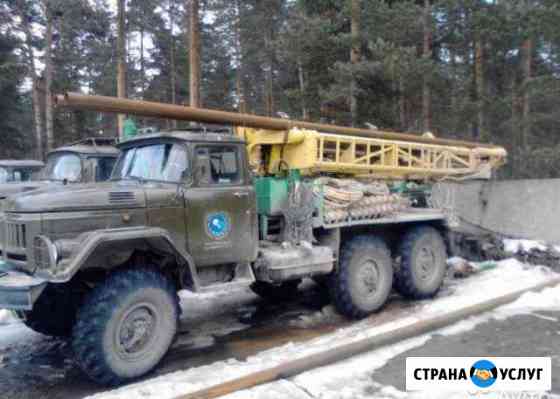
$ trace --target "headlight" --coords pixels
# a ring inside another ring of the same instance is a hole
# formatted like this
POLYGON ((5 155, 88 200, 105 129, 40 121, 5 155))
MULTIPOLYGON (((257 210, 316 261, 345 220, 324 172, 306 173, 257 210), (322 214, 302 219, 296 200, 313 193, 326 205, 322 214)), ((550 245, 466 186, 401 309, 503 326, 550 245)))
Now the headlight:
POLYGON ((56 266, 58 259, 58 251, 56 247, 48 237, 41 235, 34 237, 34 258, 36 266, 41 269, 47 269, 56 266))
POLYGON ((61 239, 54 242, 54 245, 57 251, 57 261, 70 257, 74 252, 78 247, 79 249, 80 242, 78 241, 66 239, 61 239))

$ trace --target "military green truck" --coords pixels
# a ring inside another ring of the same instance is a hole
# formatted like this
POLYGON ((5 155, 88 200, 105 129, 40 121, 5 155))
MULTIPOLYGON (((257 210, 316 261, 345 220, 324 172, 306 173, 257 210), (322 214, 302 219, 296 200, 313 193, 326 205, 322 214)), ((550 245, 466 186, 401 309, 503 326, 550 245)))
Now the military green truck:
MULTIPOLYGON (((51 185, 58 186, 65 184, 95 182, 108 180, 119 152, 114 146, 117 141, 113 138, 89 138, 64 145, 49 152, 46 165, 39 161, 32 161, 33 171, 25 173, 20 171, 20 167, 14 168, 23 161, 11 161, 7 163, 0 160, 0 212, 4 200, 10 195, 33 190, 51 185), (12 173, 12 178, 6 181, 2 180, 3 172, 4 167, 7 173, 12 173), (36 176, 31 179, 31 172, 36 176), (23 177, 18 180, 17 176, 23 177)), ((26 160, 25 165, 30 165, 26 160)))
POLYGON ((25 182, 28 181, 35 180, 39 171, 44 167, 44 163, 36 160, 0 160, 0 184, 25 182))
MULTIPOLYGON (((274 299, 296 294, 301 279, 310 277, 329 292, 338 311, 351 318, 362 318, 383 308, 393 287, 406 298, 429 298, 438 292, 446 271, 446 213, 431 204, 428 187, 421 184, 421 180, 443 168, 450 174, 454 165, 413 161, 377 166, 389 159, 389 148, 380 156, 376 146, 390 146, 396 155, 418 146, 366 138, 351 138, 295 129, 283 133, 238 128, 231 130, 196 129, 140 135, 117 145, 121 152, 109 183, 69 185, 59 190, 39 190, 11 197, 6 201, 3 246, 5 264, 0 270, 0 308, 13 309, 29 327, 45 334, 69 337, 77 363, 90 378, 102 384, 116 385, 144 375, 155 367, 168 350, 176 334, 180 313, 178 290, 200 292, 235 286, 249 286, 262 297, 274 299), (364 173, 378 169, 417 176, 418 183, 403 178, 392 184, 378 178, 384 173, 364 173)), ((413 157, 426 156, 436 160, 436 151, 449 152, 447 147, 428 146, 413 157)), ((477 167, 497 160, 477 155, 477 167)))

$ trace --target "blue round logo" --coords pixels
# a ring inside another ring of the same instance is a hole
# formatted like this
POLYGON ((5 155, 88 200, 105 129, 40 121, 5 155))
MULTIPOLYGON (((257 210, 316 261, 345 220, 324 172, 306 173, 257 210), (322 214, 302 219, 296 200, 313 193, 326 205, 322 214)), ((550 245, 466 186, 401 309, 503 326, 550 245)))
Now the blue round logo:
POLYGON ((214 213, 207 216, 207 220, 206 229, 209 236, 215 239, 220 239, 224 238, 229 234, 230 230, 230 223, 229 218, 226 213, 222 212, 214 213))
POLYGON ((470 370, 470 377, 473 383, 478 387, 483 388, 487 388, 493 385, 497 378, 498 374, 496 366, 491 362, 487 360, 479 360, 473 364, 470 370))

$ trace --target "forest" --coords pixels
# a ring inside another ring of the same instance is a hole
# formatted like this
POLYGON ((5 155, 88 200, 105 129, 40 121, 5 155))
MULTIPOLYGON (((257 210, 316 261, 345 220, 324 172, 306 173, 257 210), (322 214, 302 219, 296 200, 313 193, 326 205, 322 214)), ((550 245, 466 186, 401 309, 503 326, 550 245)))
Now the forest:
MULTIPOLYGON (((407 132, 431 132, 434 136, 497 143, 507 148, 510 162, 500 173, 502 178, 560 178, 560 2, 555 0, 0 0, 0 158, 43 157, 48 150, 69 141, 96 135, 116 136, 120 125, 115 115, 54 109, 50 95, 69 91, 124 97, 271 116, 407 132)), ((135 118, 138 127, 176 128, 178 122, 135 118)))

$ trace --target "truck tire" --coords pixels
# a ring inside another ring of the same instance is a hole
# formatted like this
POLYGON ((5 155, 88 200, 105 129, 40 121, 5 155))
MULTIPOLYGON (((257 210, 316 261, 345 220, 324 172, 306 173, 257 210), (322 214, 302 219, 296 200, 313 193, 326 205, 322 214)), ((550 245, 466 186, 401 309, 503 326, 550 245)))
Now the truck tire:
POLYGON ((167 352, 176 334, 179 315, 179 299, 174 284, 157 270, 148 268, 138 268, 121 270, 108 277, 104 282, 94 288, 87 296, 77 315, 77 320, 72 333, 72 346, 77 364, 91 379, 98 383, 111 386, 118 385, 144 375, 153 369, 167 352))
POLYGON ((342 246, 340 260, 338 269, 331 277, 330 287, 331 297, 336 308, 340 313, 350 318, 359 319, 379 310, 384 306, 391 291, 393 279, 393 270, 390 252, 384 240, 379 237, 364 235, 354 237, 342 246))
POLYGON ((401 259, 400 266, 395 274, 395 289, 402 295, 408 298, 415 299, 424 299, 434 297, 441 287, 446 273, 446 261, 447 257, 445 243, 440 233, 434 228, 430 226, 417 226, 408 230, 404 235, 398 249, 398 254, 401 259))
POLYGON ((274 301, 278 301, 287 300, 296 297, 298 291, 298 287, 301 282, 302 281, 298 279, 284 282, 277 285, 271 283, 260 281, 253 283, 250 287, 252 291, 260 297, 267 300, 274 301))
POLYGON ((62 289, 53 285, 48 285, 41 294, 35 303, 32 310, 15 312, 17 317, 29 328, 37 332, 48 336, 61 337, 67 337, 71 335, 72 329, 75 322, 76 312, 75 308, 76 304, 71 300, 76 298, 72 298, 69 287, 62 287, 62 289), (63 288, 67 288, 66 292, 63 288))

